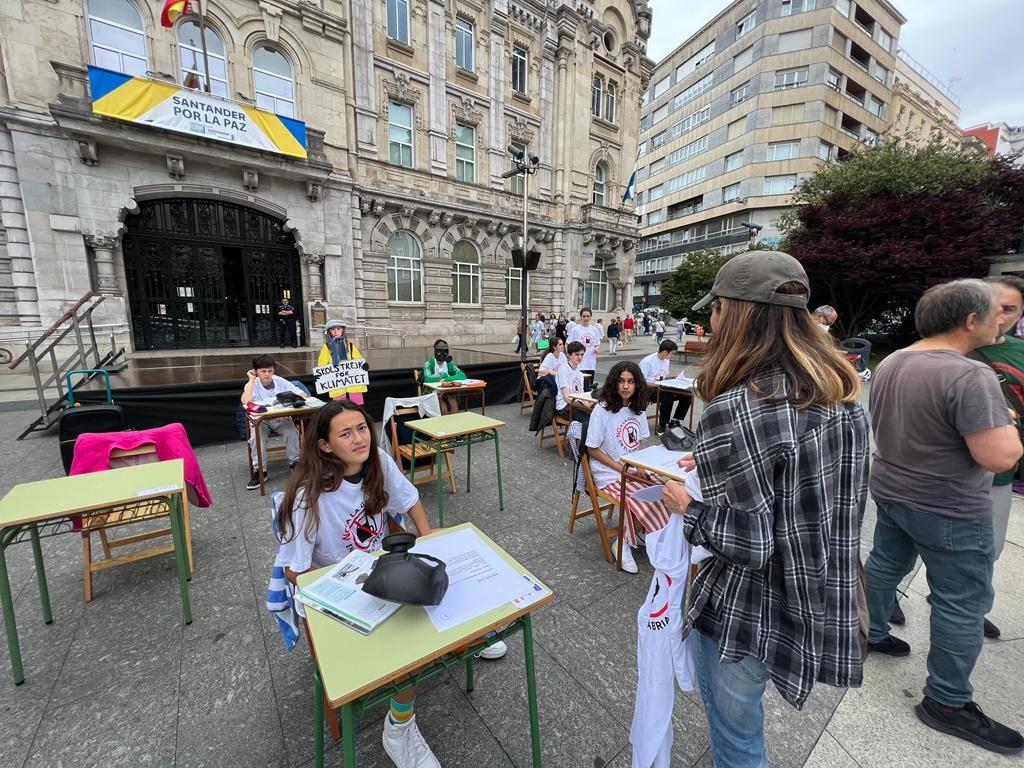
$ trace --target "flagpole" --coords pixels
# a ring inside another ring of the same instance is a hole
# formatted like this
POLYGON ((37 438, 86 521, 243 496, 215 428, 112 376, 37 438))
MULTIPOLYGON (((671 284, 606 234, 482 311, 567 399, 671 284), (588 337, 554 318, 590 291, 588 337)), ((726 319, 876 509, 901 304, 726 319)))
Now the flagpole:
POLYGON ((201 34, 201 45, 204 65, 205 79, 205 85, 204 89, 206 93, 212 93, 212 85, 210 75, 207 46, 205 36, 206 31, 204 10, 200 0, 194 0, 198 10, 200 34, 201 34))

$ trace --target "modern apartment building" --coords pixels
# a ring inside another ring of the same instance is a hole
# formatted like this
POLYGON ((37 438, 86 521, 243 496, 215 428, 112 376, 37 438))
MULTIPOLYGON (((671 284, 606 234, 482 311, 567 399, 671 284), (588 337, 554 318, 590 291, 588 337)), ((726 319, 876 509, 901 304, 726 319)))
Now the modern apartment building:
POLYGON ((906 19, 886 0, 736 0, 658 64, 642 103, 640 157, 638 163, 638 211, 642 216, 633 295, 634 305, 656 306, 660 300, 660 284, 689 252, 705 248, 744 249, 754 231, 759 242, 776 243, 782 235, 773 224, 791 203, 793 189, 821 163, 838 159, 860 142, 872 142, 890 126, 899 31, 906 19))
POLYGON ((915 143, 927 143, 936 134, 953 143, 960 144, 961 136, 958 125, 960 113, 959 101, 949 88, 904 50, 900 49, 897 55, 891 114, 892 124, 890 131, 896 136, 915 143))

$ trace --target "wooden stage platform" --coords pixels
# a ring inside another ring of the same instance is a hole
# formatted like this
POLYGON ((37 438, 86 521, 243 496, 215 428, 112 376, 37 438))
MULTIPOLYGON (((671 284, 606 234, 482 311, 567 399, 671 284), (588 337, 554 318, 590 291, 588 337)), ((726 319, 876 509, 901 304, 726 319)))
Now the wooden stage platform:
MULTIPOLYGON (((130 426, 135 429, 145 429, 176 421, 184 424, 193 446, 240 439, 236 424, 236 412, 253 356, 265 352, 257 348, 242 350, 234 349, 134 354, 125 369, 110 375, 114 401, 125 409, 130 426)), ((379 421, 386 397, 410 397, 416 394, 413 372, 433 354, 430 347, 411 347, 402 349, 367 349, 362 352, 369 365, 370 387, 365 397, 367 409, 379 421)), ((495 404, 517 402, 521 377, 518 359, 506 354, 452 347, 451 353, 456 364, 471 377, 488 381, 487 402, 495 404)), ((308 349, 266 350, 276 360, 276 374, 290 380, 299 380, 315 393, 312 370, 316 363, 317 351, 308 349)), ((76 399, 86 404, 104 401, 105 394, 102 379, 96 379, 76 391, 76 399)))

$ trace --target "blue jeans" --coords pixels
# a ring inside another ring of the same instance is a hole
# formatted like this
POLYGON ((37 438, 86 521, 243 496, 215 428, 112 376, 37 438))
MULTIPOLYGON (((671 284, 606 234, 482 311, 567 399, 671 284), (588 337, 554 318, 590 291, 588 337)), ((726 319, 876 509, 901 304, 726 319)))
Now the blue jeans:
POLYGON ((930 646, 927 662, 928 674, 923 694, 945 705, 959 707, 971 701, 973 693, 970 677, 982 646, 984 616, 991 610, 994 594, 992 586, 994 543, 992 519, 974 520, 949 517, 913 509, 900 504, 878 502, 873 549, 865 565, 866 592, 870 616, 870 642, 879 642, 888 637, 896 587, 914 566, 918 555, 926 565, 931 609, 930 646))
POLYGON ((695 629, 697 634, 696 663, 699 685, 708 723, 711 750, 715 768, 767 768, 763 724, 764 715, 762 699, 770 675, 763 663, 750 655, 735 663, 720 663, 718 646, 711 637, 695 629))

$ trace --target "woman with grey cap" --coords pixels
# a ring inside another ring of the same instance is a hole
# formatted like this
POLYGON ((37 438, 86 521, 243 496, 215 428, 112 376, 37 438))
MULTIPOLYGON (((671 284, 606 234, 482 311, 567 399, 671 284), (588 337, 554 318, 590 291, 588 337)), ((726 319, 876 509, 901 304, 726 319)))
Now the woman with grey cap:
POLYGON ((693 484, 667 483, 663 495, 670 510, 683 515, 686 539, 709 550, 712 556, 700 563, 692 588, 686 628, 694 633, 695 660, 715 764, 720 768, 766 766, 762 697, 769 679, 790 704, 801 709, 816 682, 845 687, 861 685, 862 666, 857 605, 860 525, 867 493, 869 447, 867 418, 857 399, 861 383, 853 368, 808 312, 809 283, 799 261, 782 252, 756 251, 735 256, 719 270, 711 292, 693 307, 694 311, 710 305, 713 332, 695 388, 707 405, 699 422, 695 451, 679 461, 681 467, 697 475, 699 494, 693 484))
MULTIPOLYGON (((320 350, 317 361, 317 366, 334 365, 347 360, 364 359, 362 354, 358 347, 345 336, 346 326, 343 320, 329 320, 325 326, 325 341, 320 350)), ((329 391, 329 396, 333 399, 348 399, 360 405, 364 405, 364 394, 367 390, 367 385, 354 385, 329 391)))

